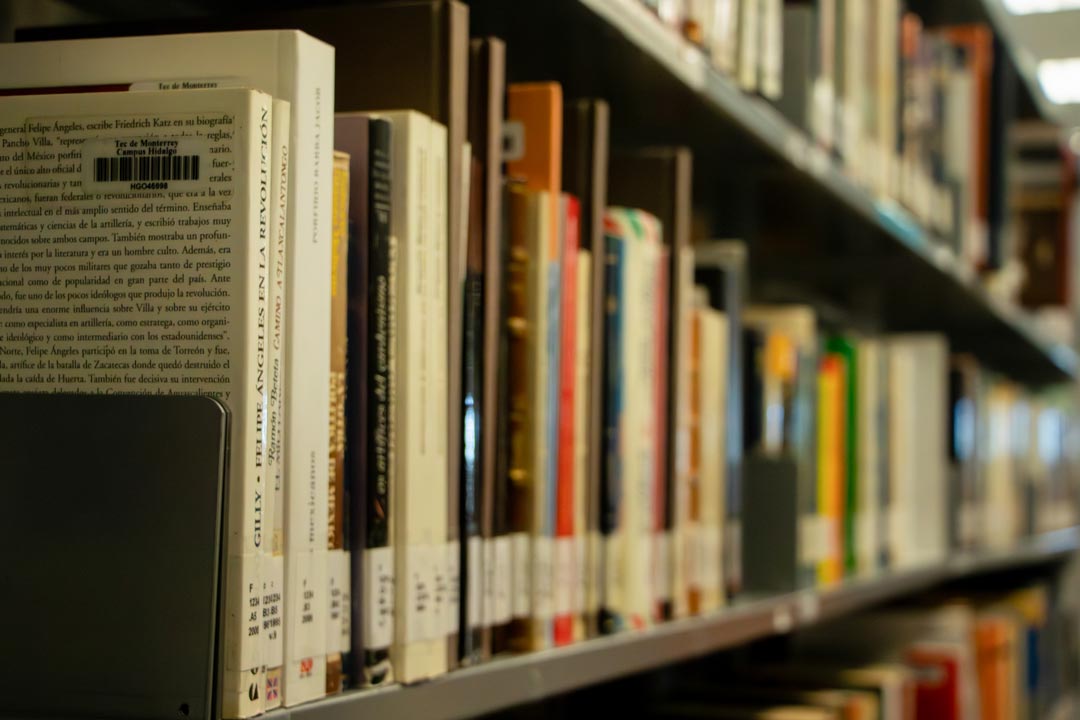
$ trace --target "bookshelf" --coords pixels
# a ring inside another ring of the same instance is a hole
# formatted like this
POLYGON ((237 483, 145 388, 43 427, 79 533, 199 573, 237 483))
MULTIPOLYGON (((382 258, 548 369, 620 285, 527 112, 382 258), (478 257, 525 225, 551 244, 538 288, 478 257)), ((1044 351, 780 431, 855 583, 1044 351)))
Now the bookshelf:
POLYGON ((890 601, 908 597, 939 586, 1002 572, 1029 569, 1061 562, 1080 548, 1080 528, 1074 527, 1038 537, 1011 551, 954 556, 944 564, 890 573, 874 578, 852 580, 831 589, 802 591, 739 602, 713 615, 665 623, 640 633, 624 633, 596 639, 563 648, 495 660, 476 667, 459 670, 415 686, 396 685, 374 690, 355 690, 311 704, 267 713, 267 720, 346 720, 362 717, 409 717, 422 707, 425 716, 433 720, 479 716, 742 645, 752 641, 786 633, 890 601))
MULTIPOLYGON (((511 80, 555 77, 565 84, 568 97, 595 96, 611 100, 615 139, 623 144, 689 144, 695 155, 695 204, 709 208, 714 216, 706 219, 724 237, 752 237, 754 300, 807 301, 872 332, 935 331, 946 333, 954 350, 973 353, 989 367, 1024 384, 1037 385, 1075 381, 1080 374, 1078 352, 1046 335, 1030 315, 989 293, 965 264, 907 211, 893 201, 879 199, 849 178, 838 162, 764 100, 746 93, 711 67, 705 55, 655 19, 638 0, 566 0, 512 5, 496 0, 474 0, 472 35, 494 34, 506 39, 512 55, 511 80), (552 51, 551 29, 565 27, 566 53, 552 51), (800 228, 797 248, 778 237, 792 227, 800 228), (769 196, 778 190, 786 207, 769 207, 769 196)), ((429 717, 469 717, 499 711, 777 636, 952 583, 969 582, 999 573, 1044 570, 1078 557, 1080 526, 1036 537, 1011 550, 957 555, 940 564, 857 578, 829 588, 745 598, 714 614, 662 624, 644 632, 607 636, 553 650, 498 659, 415 685, 351 691, 318 702, 270 712, 264 717, 326 719, 425 714, 429 717)), ((137 14, 133 5, 120 1, 112 14, 117 18, 137 14)), ((211 5, 195 2, 206 13, 211 5)))
POLYGON ((745 93, 730 79, 712 68, 703 52, 661 23, 637 0, 558 0, 505 9, 490 0, 472 1, 473 32, 503 36, 511 47, 510 74, 518 67, 523 77, 554 77, 563 82, 568 96, 604 96, 612 103, 615 143, 688 143, 695 157, 695 201, 715 209, 726 236, 747 236, 763 229, 760 218, 781 209, 769 207, 765 191, 744 194, 738 183, 779 190, 796 210, 785 210, 797 218, 801 244, 793 258, 791 243, 776 244, 767 232, 759 234, 751 248, 752 287, 768 302, 814 297, 877 328, 892 331, 925 330, 946 332, 954 350, 972 352, 989 366, 1019 381, 1038 385, 1075 379, 1080 363, 1075 350, 1046 336, 1027 313, 990 295, 954 254, 896 202, 876 198, 849 178, 834 159, 764 99, 745 93), (541 39, 556 31, 564 41, 556 58, 541 39), (739 180, 724 177, 728 167, 739 180), (852 284, 853 269, 863 281, 852 284))

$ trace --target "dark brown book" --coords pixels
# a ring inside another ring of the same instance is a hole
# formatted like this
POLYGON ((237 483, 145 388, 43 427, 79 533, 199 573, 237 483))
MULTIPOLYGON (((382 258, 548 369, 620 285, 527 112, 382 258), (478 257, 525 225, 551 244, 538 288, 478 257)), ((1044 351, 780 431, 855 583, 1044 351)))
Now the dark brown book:
MULTIPOLYGON (((680 422, 676 379, 687 371, 683 339, 680 335, 688 330, 675 321, 690 310, 683 307, 683 298, 688 296, 690 288, 684 288, 684 274, 690 273, 692 283, 692 268, 683 268, 685 250, 690 248, 692 184, 692 154, 685 147, 659 147, 616 153, 611 156, 609 174, 609 205, 642 209, 656 216, 661 221, 664 244, 670 248, 668 346, 670 350, 667 371, 667 417, 671 419, 664 444, 667 475, 665 486, 665 527, 670 533, 674 518, 673 478, 680 469, 677 464, 678 434, 687 430, 680 422)), ((672 606, 669 598, 662 606, 662 618, 671 617, 672 606)))
MULTIPOLYGON (((479 399, 474 407, 479 408, 476 488, 477 521, 481 548, 489 548, 496 533, 494 518, 497 438, 501 417, 498 400, 499 344, 503 335, 502 280, 503 253, 501 232, 503 183, 502 130, 505 111, 505 44, 497 38, 479 38, 470 42, 468 135, 474 161, 466 276, 476 278, 481 306, 480 322, 472 347, 463 347, 463 366, 468 368, 470 351, 475 352, 479 399)), ((482 661, 491 655, 491 630, 485 619, 492 612, 485 605, 483 587, 469 587, 465 580, 469 578, 483 578, 489 571, 488 567, 469 573, 462 564, 464 621, 467 616, 467 602, 479 602, 480 624, 479 638, 469 638, 470 646, 461 643, 461 661, 482 661)), ((480 553, 490 561, 494 562, 494 547, 480 553)), ((469 490, 463 487, 462 498, 468 497, 469 490)), ((463 482, 467 471, 463 464, 463 482)))
MULTIPOLYGON (((496 492, 496 500, 501 503, 507 533, 528 532, 532 524, 533 499, 529 451, 532 442, 528 432, 529 398, 528 376, 523 370, 529 366, 528 281, 530 259, 527 242, 528 192, 519 184, 511 184, 507 193, 508 217, 505 274, 504 315, 506 338, 506 417, 504 422, 505 478, 499 478, 502 492, 496 492)), ((509 622, 493 627, 492 652, 496 654, 513 650, 514 639, 528 634, 528 618, 512 617, 509 622)))
MULTIPOLYGON (((587 421, 587 477, 583 479, 587 484, 586 541, 599 532, 601 471, 603 434, 603 400, 602 396, 604 317, 605 276, 603 218, 608 202, 609 106, 603 99, 580 99, 567 102, 564 109, 563 189, 580 199, 580 249, 590 253, 592 258, 592 280, 590 298, 590 356, 587 421)), ((591 577, 586 578, 587 588, 598 590, 601 573, 602 552, 589 543, 586 564, 591 577)), ((598 611, 600 598, 586 592, 586 635, 599 635, 598 611)))

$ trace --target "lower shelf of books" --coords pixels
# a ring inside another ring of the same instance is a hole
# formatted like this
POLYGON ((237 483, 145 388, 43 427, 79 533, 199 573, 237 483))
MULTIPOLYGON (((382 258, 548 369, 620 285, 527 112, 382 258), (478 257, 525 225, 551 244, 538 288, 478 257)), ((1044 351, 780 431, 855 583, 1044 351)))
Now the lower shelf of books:
POLYGON ((1044 534, 1013 549, 955 555, 943 563, 847 581, 833 587, 741 600, 711 615, 669 622, 641 632, 626 632, 552 650, 496 659, 483 665, 456 671, 415 686, 394 685, 379 689, 351 691, 323 701, 270 713, 267 720, 305 719, 330 720, 365 717, 409 717, 421 708, 427 718, 454 718, 479 716, 713 653, 836 618, 887 602, 915 595, 935 587, 1000 572, 1018 571, 1062 561, 1080 548, 1080 526, 1044 534))

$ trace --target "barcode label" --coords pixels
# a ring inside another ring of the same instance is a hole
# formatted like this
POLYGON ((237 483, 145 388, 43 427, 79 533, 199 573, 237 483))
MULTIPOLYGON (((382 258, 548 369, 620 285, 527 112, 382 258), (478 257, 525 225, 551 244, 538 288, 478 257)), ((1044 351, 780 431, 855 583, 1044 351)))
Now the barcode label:
POLYGON ((187 180, 196 181, 200 179, 200 155, 154 155, 137 157, 99 157, 94 159, 94 178, 96 182, 130 182, 187 180))

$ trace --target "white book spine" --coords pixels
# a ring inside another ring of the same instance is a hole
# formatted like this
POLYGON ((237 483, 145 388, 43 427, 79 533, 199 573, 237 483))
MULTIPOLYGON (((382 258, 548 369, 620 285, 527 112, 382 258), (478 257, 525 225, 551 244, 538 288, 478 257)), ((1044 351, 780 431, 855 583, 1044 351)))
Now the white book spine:
POLYGON ((741 0, 741 10, 739 20, 738 83, 743 90, 753 91, 758 88, 759 49, 761 12, 759 4, 765 0, 741 0))
POLYGON ((324 695, 326 666, 328 465, 326 458, 329 442, 330 294, 310 291, 325 286, 331 270, 331 225, 334 82, 334 49, 303 34, 282 34, 281 63, 285 76, 280 78, 282 96, 292 100, 290 139, 291 166, 286 261, 288 266, 286 315, 285 390, 286 424, 284 429, 286 474, 285 653, 284 704, 289 707, 324 695))
POLYGON ((425 410, 426 435, 431 444, 430 465, 426 478, 425 502, 433 547, 440 548, 434 555, 435 581, 434 614, 435 644, 441 646, 432 662, 430 673, 434 675, 446 672, 448 658, 445 641, 452 627, 456 634, 457 617, 455 608, 457 592, 451 585, 456 582, 458 559, 457 545, 449 542, 448 497, 449 489, 448 445, 449 387, 448 359, 449 355, 449 269, 448 136, 447 127, 434 121, 430 123, 430 138, 429 206, 431 214, 430 228, 429 281, 427 286, 430 293, 428 323, 429 343, 425 358, 431 383, 429 402, 425 410))
POLYGON ((281 706, 284 639, 284 573, 285 531, 284 398, 285 320, 287 269, 287 247, 290 103, 276 98, 273 102, 271 210, 271 254, 269 263, 270 363, 269 410, 267 448, 267 460, 272 488, 268 488, 266 508, 267 516, 272 519, 271 541, 263 572, 264 592, 262 602, 264 657, 266 668, 265 705, 268 710, 281 706))

